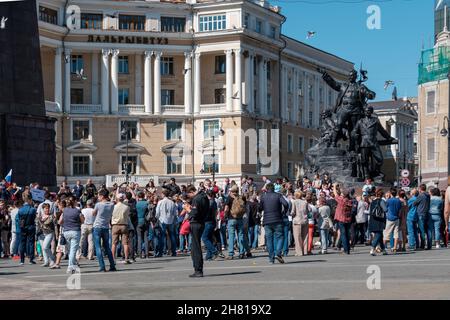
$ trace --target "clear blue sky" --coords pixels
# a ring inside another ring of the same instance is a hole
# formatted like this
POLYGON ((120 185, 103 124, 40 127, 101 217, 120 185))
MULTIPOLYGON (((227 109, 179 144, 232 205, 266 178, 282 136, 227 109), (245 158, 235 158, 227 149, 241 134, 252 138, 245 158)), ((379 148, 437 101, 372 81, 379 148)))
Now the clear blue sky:
MULTIPOLYGON (((271 4, 281 6, 281 13, 286 16, 287 20, 283 26, 283 33, 289 36, 326 51, 337 55, 354 63, 358 70, 362 60, 364 69, 368 71, 369 80, 366 86, 377 92, 377 101, 391 99, 392 87, 385 91, 383 88, 385 80, 394 80, 397 87, 399 98, 406 95, 410 97, 417 96, 417 65, 420 59, 420 52, 423 44, 426 49, 433 46, 434 20, 434 1, 428 0, 376 0, 359 3, 336 3, 342 0, 309 0, 304 2, 299 0, 271 0, 271 4), (381 30, 369 30, 365 24, 369 15, 366 13, 368 5, 377 4, 381 9, 381 30), (308 30, 318 32, 314 38, 306 40, 306 34, 308 30)), ((361 2, 365 0, 345 0, 344 2, 356 1, 361 2)))

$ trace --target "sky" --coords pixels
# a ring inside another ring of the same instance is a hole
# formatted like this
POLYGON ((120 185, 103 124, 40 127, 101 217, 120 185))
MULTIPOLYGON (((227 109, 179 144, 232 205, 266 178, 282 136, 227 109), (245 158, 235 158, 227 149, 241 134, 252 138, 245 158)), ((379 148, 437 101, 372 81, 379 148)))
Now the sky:
POLYGON ((417 97, 418 66, 422 45, 425 49, 433 47, 434 21, 434 0, 277 0, 271 0, 271 4, 281 6, 281 13, 288 18, 282 28, 284 34, 313 46, 341 57, 354 63, 358 70, 362 61, 364 70, 368 70, 369 80, 366 84, 369 88, 377 93, 376 101, 390 100, 392 95, 392 87, 384 91, 384 81, 389 80, 394 81, 397 88, 399 98, 406 96, 411 97, 417 97), (381 29, 369 30, 367 26, 367 21, 369 17, 367 10, 370 5, 378 5, 381 11, 381 29), (307 31, 315 31, 316 35, 312 39, 306 40, 307 31))

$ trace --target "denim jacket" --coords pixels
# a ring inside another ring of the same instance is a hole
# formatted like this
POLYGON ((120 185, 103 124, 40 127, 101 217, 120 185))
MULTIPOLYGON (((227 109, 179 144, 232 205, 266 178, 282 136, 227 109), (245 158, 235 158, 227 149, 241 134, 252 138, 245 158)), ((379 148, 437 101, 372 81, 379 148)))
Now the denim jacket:
POLYGON ((430 200, 430 206, 429 213, 432 215, 441 215, 441 214, 443 207, 443 201, 441 197, 437 196, 432 196, 430 200))

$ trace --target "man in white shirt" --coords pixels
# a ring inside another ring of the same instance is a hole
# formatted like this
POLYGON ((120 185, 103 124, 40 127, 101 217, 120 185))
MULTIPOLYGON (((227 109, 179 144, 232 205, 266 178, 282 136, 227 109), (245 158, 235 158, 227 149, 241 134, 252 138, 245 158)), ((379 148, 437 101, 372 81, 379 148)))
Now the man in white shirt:
POLYGON ((77 260, 78 262, 82 254, 82 249, 87 238, 88 244, 88 254, 87 258, 90 260, 94 260, 94 253, 93 230, 93 224, 95 220, 95 216, 93 214, 94 209, 93 208, 94 204, 92 198, 86 202, 86 208, 82 209, 81 212, 85 219, 83 224, 81 227, 81 237, 80 242, 79 249, 77 253, 77 260))

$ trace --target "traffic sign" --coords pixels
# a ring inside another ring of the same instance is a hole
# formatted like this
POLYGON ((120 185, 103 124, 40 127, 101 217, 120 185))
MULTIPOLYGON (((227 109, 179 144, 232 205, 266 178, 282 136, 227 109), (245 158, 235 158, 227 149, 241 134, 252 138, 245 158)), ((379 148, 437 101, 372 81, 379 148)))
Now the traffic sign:
POLYGON ((409 170, 405 169, 401 171, 401 176, 404 178, 408 178, 410 174, 409 170))
POLYGON ((409 187, 402 187, 402 189, 406 192, 408 192, 412 189, 409 187))
POLYGON ((410 180, 407 178, 403 178, 401 181, 401 185, 404 187, 408 187, 410 184, 410 180))

